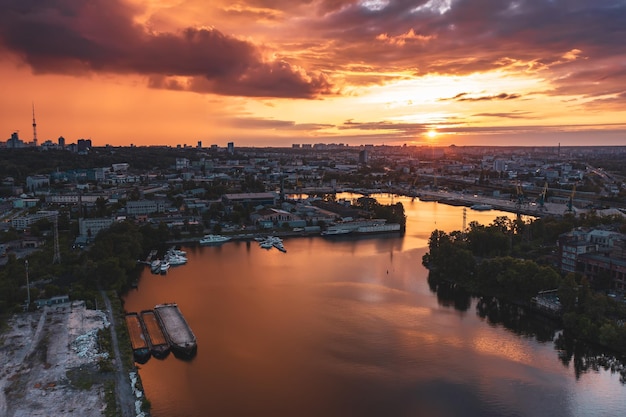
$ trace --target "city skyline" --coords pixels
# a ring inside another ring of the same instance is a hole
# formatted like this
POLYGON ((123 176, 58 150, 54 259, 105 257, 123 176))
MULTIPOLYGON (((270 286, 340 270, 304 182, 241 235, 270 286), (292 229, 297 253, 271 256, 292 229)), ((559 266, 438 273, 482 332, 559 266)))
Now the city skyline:
POLYGON ((531 146, 626 145, 626 46, 626 4, 622 1, 589 2, 572 0, 518 1, 488 0, 307 0, 303 1, 255 0, 203 2, 199 0, 89 0, 61 1, 1 0, 0 9, 0 76, 4 81, 0 109, 1 141, 17 131, 25 142, 32 140, 35 109, 38 143, 64 136, 69 142, 90 137, 96 145, 202 145, 277 146, 322 143, 409 145, 527 145, 531 146))

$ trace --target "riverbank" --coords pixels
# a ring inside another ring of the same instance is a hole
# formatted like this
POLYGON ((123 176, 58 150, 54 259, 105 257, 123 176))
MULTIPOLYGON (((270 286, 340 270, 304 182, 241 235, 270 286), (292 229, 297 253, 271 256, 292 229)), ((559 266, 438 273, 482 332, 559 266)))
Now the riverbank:
MULTIPOLYGON (((5 331, 0 335, 0 362, 3 366, 0 372, 0 417, 25 417, 74 415, 81 416, 117 416, 120 402, 131 406, 134 412, 136 393, 129 391, 121 390, 125 398, 119 398, 115 392, 120 383, 130 386, 131 378, 123 371, 125 381, 120 381, 118 376, 110 370, 111 364, 116 365, 119 361, 112 361, 103 346, 107 346, 107 333, 110 329, 110 318, 104 311, 87 309, 83 300, 46 307, 36 311, 17 314, 8 319, 5 331)), ((139 412, 125 413, 121 415, 144 415, 139 412)))

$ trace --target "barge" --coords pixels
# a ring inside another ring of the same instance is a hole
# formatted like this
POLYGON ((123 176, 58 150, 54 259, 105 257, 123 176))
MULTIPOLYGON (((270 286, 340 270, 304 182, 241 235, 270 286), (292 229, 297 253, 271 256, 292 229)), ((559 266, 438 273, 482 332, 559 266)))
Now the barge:
POLYGON ((158 321, 153 310, 143 310, 140 314, 140 318, 146 331, 147 340, 151 354, 155 357, 160 359, 166 357, 170 351, 170 346, 158 321))
POLYGON ((150 357, 150 350, 142 324, 137 313, 126 313, 125 319, 133 351, 134 360, 139 363, 145 363, 150 357))
POLYGON ((177 304, 174 303, 155 305, 154 312, 173 353, 185 357, 191 357, 197 352, 197 343, 196 338, 181 312, 177 304))

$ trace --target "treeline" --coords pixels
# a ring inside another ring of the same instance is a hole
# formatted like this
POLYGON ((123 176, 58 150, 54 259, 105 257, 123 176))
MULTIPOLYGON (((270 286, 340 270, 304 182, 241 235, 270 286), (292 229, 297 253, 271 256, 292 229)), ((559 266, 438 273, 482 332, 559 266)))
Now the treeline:
MULTIPOLYGON (((488 226, 472 223, 466 233, 456 231, 449 234, 439 230, 432 231, 429 241, 429 250, 423 257, 422 263, 429 269, 429 281, 451 283, 475 295, 493 297, 522 306, 530 306, 531 300, 540 291, 557 289, 562 308, 562 319, 565 330, 578 338, 607 347, 626 354, 626 305, 607 296, 580 274, 560 275, 555 268, 556 232, 563 229, 569 230, 577 224, 609 221, 592 217, 585 219, 538 219, 528 222, 500 217, 488 226)), ((620 222, 623 229, 624 221, 613 217, 612 222, 620 222)))
POLYGON ((376 218, 385 219, 389 223, 396 223, 401 225, 401 230, 405 232, 406 224, 406 217, 403 204, 400 202, 393 204, 386 205, 378 203, 376 199, 369 197, 361 197, 356 200, 354 207, 370 213, 376 218))
MULTIPOLYGON (((65 237, 60 237, 61 256, 62 262, 53 264, 53 245, 51 241, 28 257, 28 275, 30 283, 30 294, 31 302, 39 298, 47 298, 68 293, 71 299, 85 300, 88 306, 93 308, 99 289, 112 290, 120 294, 129 289, 138 278, 143 266, 137 262, 145 257, 151 249, 166 250, 166 241, 172 237, 169 229, 164 223, 155 228, 149 225, 140 227, 131 222, 115 222, 109 229, 101 231, 88 251, 72 250, 65 237)), ((24 259, 17 259, 14 254, 9 254, 6 266, 0 270, 0 317, 23 310, 27 299, 26 274, 26 263, 24 259)))

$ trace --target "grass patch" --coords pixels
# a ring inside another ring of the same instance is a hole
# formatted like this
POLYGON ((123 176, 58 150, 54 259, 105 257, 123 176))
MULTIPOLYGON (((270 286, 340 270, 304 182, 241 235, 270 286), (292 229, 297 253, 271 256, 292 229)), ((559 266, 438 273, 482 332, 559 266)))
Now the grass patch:
POLYGON ((106 408, 104 411, 104 417, 116 417, 121 415, 121 411, 118 405, 116 400, 115 387, 115 383, 112 381, 107 381, 104 385, 104 396, 106 408))
POLYGON ((102 375, 99 374, 98 369, 95 365, 87 365, 75 368, 66 371, 66 376, 71 387, 80 390, 88 390, 92 389, 93 385, 101 383, 103 380, 102 375))

